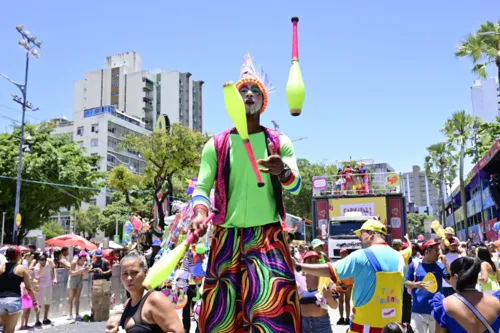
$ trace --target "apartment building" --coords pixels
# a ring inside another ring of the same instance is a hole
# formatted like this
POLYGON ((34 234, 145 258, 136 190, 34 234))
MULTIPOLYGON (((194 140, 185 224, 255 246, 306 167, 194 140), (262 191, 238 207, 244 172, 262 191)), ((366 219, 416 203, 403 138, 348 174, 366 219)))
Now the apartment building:
POLYGON ((203 132, 202 121, 203 117, 202 90, 203 81, 193 81, 191 72, 184 73, 177 71, 156 70, 156 71, 142 70, 142 58, 137 52, 128 52, 107 57, 105 68, 85 73, 83 79, 74 82, 74 92, 73 113, 98 107, 111 106, 123 113, 135 118, 144 123, 147 130, 152 130, 160 114, 166 114, 172 123, 178 122, 197 131, 203 132))
POLYGON ((434 186, 431 181, 425 174, 425 173, 418 165, 414 165, 411 172, 402 173, 402 183, 401 187, 403 193, 406 197, 407 205, 407 211, 413 213, 427 214, 431 216, 439 216, 440 202, 441 199, 438 187, 434 186))
POLYGON ((479 117, 485 122, 492 122, 496 121, 496 117, 500 115, 500 89, 496 78, 489 78, 485 80, 476 80, 471 87, 471 96, 473 111, 473 115, 479 117))

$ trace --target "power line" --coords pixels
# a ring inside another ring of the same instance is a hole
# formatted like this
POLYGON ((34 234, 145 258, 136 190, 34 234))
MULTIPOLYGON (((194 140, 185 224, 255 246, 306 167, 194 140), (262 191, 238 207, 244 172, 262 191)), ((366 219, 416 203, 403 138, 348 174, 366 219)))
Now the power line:
MULTIPOLYGON (((35 183, 38 184, 55 186, 73 188, 81 189, 90 190, 100 191, 106 187, 100 188, 87 187, 72 185, 62 184, 47 182, 43 182, 39 181, 22 179, 23 182, 35 183)), ((0 179, 8 179, 17 180, 17 177, 13 177, 5 176, 0 175, 0 179)))

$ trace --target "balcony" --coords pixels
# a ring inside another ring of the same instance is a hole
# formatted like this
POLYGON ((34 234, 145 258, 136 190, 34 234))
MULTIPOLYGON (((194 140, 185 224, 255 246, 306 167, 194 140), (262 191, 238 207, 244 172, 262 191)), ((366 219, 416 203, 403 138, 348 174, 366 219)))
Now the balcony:
POLYGON ((148 102, 152 102, 154 98, 153 99, 153 94, 149 92, 146 92, 145 96, 143 97, 143 101, 148 102))
POLYGON ((150 80, 146 78, 143 78, 143 82, 145 82, 145 84, 143 88, 145 90, 153 91, 154 89, 154 85, 153 81, 150 80))
POLYGON ((397 172, 383 173, 356 173, 352 172, 337 175, 317 176, 312 178, 313 188, 313 197, 333 196, 344 197, 349 196, 384 195, 392 193, 402 193, 401 176, 397 172))
POLYGON ((153 111, 153 103, 145 101, 147 102, 144 103, 143 110, 148 111, 153 111))

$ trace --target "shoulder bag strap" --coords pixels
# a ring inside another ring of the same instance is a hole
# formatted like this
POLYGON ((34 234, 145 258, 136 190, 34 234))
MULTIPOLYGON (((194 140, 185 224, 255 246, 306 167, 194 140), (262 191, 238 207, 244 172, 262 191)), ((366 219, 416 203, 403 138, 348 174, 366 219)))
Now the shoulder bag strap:
POLYGON ((494 333, 495 332, 491 326, 480 312, 466 299, 461 295, 455 292, 454 296, 464 303, 474 314, 482 323, 490 333, 494 333))

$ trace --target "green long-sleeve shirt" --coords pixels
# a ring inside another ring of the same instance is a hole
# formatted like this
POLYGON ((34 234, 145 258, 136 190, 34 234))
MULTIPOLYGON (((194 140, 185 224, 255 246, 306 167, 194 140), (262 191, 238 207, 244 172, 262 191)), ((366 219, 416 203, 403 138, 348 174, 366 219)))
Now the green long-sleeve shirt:
MULTIPOLYGON (((229 139, 230 151, 229 155, 230 161, 230 172, 227 211, 223 227, 234 227, 243 228, 263 225, 275 222, 280 220, 279 214, 274 196, 270 175, 265 173, 261 173, 265 186, 260 189, 257 185, 257 181, 242 141, 238 134, 231 134, 229 139)), ((217 157, 213 139, 209 139, 203 150, 200 169, 197 184, 193 194, 193 206, 200 204, 204 205, 208 208, 210 204, 209 194, 213 186, 217 170, 217 157)), ((293 194, 299 194, 302 181, 298 169, 292 143, 288 137, 280 134, 280 155, 283 160, 291 169, 293 174, 289 182, 282 184, 285 189, 293 194)), ((256 160, 268 158, 267 145, 264 132, 248 135, 256 160)))

